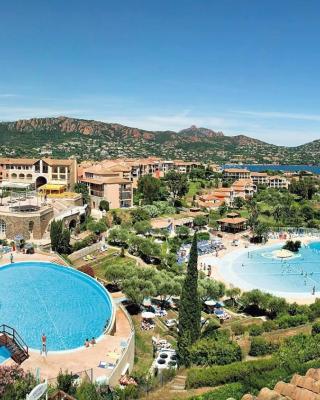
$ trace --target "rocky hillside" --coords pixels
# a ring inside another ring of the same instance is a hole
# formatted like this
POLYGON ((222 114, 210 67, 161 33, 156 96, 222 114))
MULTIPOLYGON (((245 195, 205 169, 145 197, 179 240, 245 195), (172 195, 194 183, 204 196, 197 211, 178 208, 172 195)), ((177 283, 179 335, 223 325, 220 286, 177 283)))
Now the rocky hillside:
POLYGON ((273 163, 318 163, 320 152, 320 140, 315 142, 294 148, 279 147, 244 135, 232 136, 226 136, 221 132, 217 132, 207 128, 192 126, 179 132, 169 131, 151 131, 129 127, 120 124, 63 117, 56 118, 37 118, 0 123, 0 152, 2 156, 37 156, 44 154, 48 154, 54 157, 67 157, 73 155, 81 159, 98 159, 120 157, 144 157, 148 155, 154 155, 169 158, 190 159, 216 162, 273 163))

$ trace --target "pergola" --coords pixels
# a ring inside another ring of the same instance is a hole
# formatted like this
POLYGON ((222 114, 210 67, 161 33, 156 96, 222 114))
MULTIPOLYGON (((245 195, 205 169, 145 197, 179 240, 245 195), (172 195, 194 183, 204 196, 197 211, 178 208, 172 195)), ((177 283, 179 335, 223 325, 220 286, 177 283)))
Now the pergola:
POLYGON ((247 226, 247 218, 237 217, 232 218, 228 217, 221 219, 217 220, 220 226, 222 231, 233 233, 237 233, 246 230, 247 226))
POLYGON ((62 184, 50 184, 46 183, 48 184, 43 185, 38 189, 38 193, 43 196, 48 195, 46 196, 54 195, 58 195, 65 192, 66 188, 66 185, 62 184))

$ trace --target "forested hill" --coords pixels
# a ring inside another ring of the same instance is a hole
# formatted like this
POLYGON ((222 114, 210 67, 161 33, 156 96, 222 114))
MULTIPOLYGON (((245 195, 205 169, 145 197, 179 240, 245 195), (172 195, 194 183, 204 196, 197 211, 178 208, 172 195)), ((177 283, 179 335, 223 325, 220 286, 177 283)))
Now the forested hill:
POLYGON ((37 156, 48 153, 55 157, 67 157, 74 155, 81 159, 99 159, 121 157, 144 157, 150 155, 162 156, 163 158, 210 161, 214 162, 281 163, 303 164, 318 163, 320 152, 320 140, 297 147, 282 147, 270 144, 244 135, 228 136, 207 128, 192 126, 179 132, 169 131, 151 131, 129 127, 120 124, 63 117, 56 118, 37 118, 0 123, 0 150, 1 156, 37 156))

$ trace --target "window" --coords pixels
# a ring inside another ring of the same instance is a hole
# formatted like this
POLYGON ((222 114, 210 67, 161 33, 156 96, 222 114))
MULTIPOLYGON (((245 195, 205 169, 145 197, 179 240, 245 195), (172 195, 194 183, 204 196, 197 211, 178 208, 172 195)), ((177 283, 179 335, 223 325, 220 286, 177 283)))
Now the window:
POLYGON ((27 174, 26 178, 29 180, 33 179, 32 178, 32 174, 27 174))
POLYGON ((0 234, 5 234, 6 232, 6 224, 4 220, 0 219, 0 234))
POLYGON ((11 178, 16 179, 17 178, 17 174, 16 173, 12 173, 11 176, 11 178))
POLYGON ((28 225, 28 229, 31 234, 33 231, 34 226, 34 222, 32 221, 30 221, 28 225))
POLYGON ((19 179, 24 179, 25 177, 25 175, 21 173, 20 175, 19 173, 19 179))

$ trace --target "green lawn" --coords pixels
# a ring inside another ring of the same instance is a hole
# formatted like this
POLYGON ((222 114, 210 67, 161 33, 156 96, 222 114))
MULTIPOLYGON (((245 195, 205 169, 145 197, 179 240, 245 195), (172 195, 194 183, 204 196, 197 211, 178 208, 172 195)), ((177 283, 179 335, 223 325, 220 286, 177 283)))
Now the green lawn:
POLYGON ((118 267, 125 265, 130 265, 135 266, 136 262, 128 257, 121 257, 119 256, 120 250, 113 249, 109 249, 102 255, 104 256, 99 256, 94 262, 90 263, 90 264, 94 270, 96 277, 104 279, 105 277, 105 270, 106 266, 111 265, 109 264, 120 266, 118 267))

